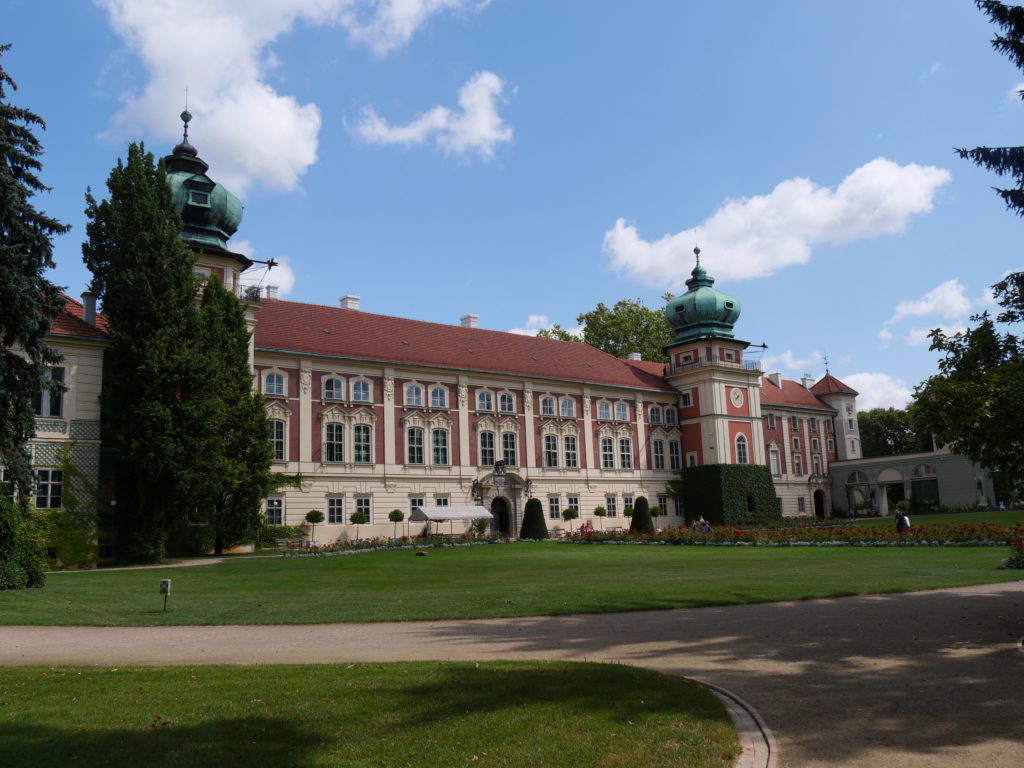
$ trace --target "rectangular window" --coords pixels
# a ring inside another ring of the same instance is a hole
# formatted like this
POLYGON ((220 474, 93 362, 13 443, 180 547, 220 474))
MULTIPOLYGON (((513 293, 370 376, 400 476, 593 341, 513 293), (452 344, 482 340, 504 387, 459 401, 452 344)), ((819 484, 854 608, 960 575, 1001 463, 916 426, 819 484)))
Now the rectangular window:
POLYGON ((567 468, 578 468, 577 438, 575 436, 564 436, 564 466, 567 468))
POLYGON ((818 439, 816 438, 812 438, 812 450, 814 451, 818 451, 819 449, 820 444, 818 439))
POLYGON ((423 430, 419 428, 411 428, 407 430, 407 464, 424 464, 423 430))
POLYGON ((323 398, 332 400, 339 399, 343 399, 344 393, 344 383, 342 379, 333 377, 323 380, 323 398))
POLYGON ((493 432, 487 431, 480 433, 480 466, 493 466, 495 459, 495 436, 493 432))
POLYGON ((834 439, 830 438, 827 441, 827 449, 830 453, 835 451, 835 443, 834 439))
POLYGON ((63 470, 51 469, 37 469, 36 476, 35 505, 37 509, 62 509, 63 470))
POLYGON ((780 456, 778 450, 772 449, 769 454, 771 474, 776 475, 781 474, 780 469, 780 456))
POLYGON ((665 470, 665 450, 664 441, 660 440, 654 440, 652 444, 653 465, 655 470, 665 470))
POLYGON ((813 469, 814 475, 821 475, 821 461, 819 455, 816 454, 812 456, 813 469))
MULTIPOLYGON (((679 441, 669 441, 668 445, 669 449, 669 456, 670 462, 669 466, 672 471, 677 471, 681 469, 681 446, 679 441)), ((691 454, 694 459, 694 463, 690 464, 690 466, 696 466, 696 454, 691 454)))
MULTIPOLYGON (((33 395, 33 408, 36 416, 43 417, 59 418, 63 416, 63 393, 62 388, 55 390, 43 390, 33 395)), ((65 369, 61 367, 52 367, 48 369, 47 377, 49 381, 63 386, 65 369)))
POLYGON ((518 466, 517 455, 517 437, 515 433, 507 432, 502 434, 503 460, 507 466, 518 466))
POLYGON ((355 425, 353 428, 353 439, 354 461, 357 463, 372 463, 372 455, 371 451, 372 439, 371 427, 367 425, 355 425))
POLYGON ((415 385, 407 385, 405 391, 405 405, 408 406, 421 407, 423 404, 423 392, 422 387, 415 385))
POLYGON ((768 413, 767 416, 767 421, 768 429, 772 430, 776 429, 776 418, 774 413, 768 413))
POLYGON ((853 431, 855 429, 854 424, 854 420, 852 419, 848 419, 848 426, 849 430, 853 431))
POLYGON ((602 469, 614 469, 614 443, 612 438, 608 437, 602 437, 600 442, 601 446, 601 453, 602 469))
POLYGON ((623 495, 623 506, 624 512, 627 510, 632 510, 634 503, 634 497, 630 495, 623 495))
POLYGON ((611 420, 611 407, 609 403, 605 402, 598 402, 598 420, 611 420))
POLYGON ((793 451, 800 451, 800 437, 792 437, 792 443, 793 451))
POLYGON ((613 496, 606 496, 605 500, 605 504, 607 511, 607 517, 612 518, 617 517, 617 497, 613 496))
POLYGON ((344 425, 335 423, 328 423, 325 428, 324 462, 344 462, 344 425))
POLYGON ((799 430, 800 426, 799 425, 799 419, 795 416, 791 416, 791 428, 794 430, 799 430))
POLYGON ((12 503, 14 500, 14 490, 13 481, 8 476, 6 467, 0 466, 0 493, 12 503))
POLYGON ((435 387, 430 391, 431 407, 434 408, 447 408, 447 390, 442 387, 435 387))
POLYGON ((448 430, 438 429, 432 432, 433 465, 449 465, 448 442, 448 430))
POLYGON ((362 514, 363 518, 368 524, 373 522, 371 501, 372 501, 371 497, 365 496, 355 498, 355 511, 362 514))
POLYGON ((684 512, 683 509, 683 502, 681 497, 677 497, 673 499, 674 505, 674 512, 676 516, 683 517, 684 512))
POLYGON ((657 504, 661 510, 663 515, 667 515, 671 513, 668 503, 668 497, 660 494, 657 498, 657 504))
POLYGON ((631 469, 633 465, 632 444, 631 439, 627 438, 620 438, 619 443, 620 465, 622 469, 631 469))
POLYGON ((567 496, 567 508, 571 508, 580 511, 580 504, 578 496, 567 496))
POLYGON ((817 418, 809 418, 809 427, 811 432, 817 432, 818 427, 817 426, 817 418))
POLYGON ((564 418, 573 418, 575 415, 575 401, 570 398, 563 398, 560 405, 561 411, 561 416, 564 418))
POLYGON ((271 431, 271 437, 273 457, 274 461, 285 461, 285 423, 280 420, 270 420, 271 431))
POLYGON ((555 416, 555 400, 551 397, 543 397, 541 400, 541 416, 555 416))
POLYGON ((435 507, 449 507, 449 497, 445 496, 439 496, 434 498, 434 503, 435 507))
POLYGON ((681 403, 682 407, 689 407, 693 405, 692 395, 693 394, 689 391, 681 393, 681 403))
POLYGON ((698 457, 696 452, 687 452, 687 467, 696 467, 698 464, 698 457))
POLYGON ((616 420, 625 421, 629 419, 629 408, 627 404, 619 401, 615 406, 616 420))
POLYGON ((417 507, 422 508, 425 506, 424 497, 411 497, 409 503, 409 515, 410 517, 417 507))
POLYGON ((352 397, 353 401, 364 402, 370 402, 370 384, 366 381, 357 381, 352 384, 352 397))
POLYGON ((557 436, 553 435, 544 435, 543 466, 548 467, 558 467, 558 453, 557 436))
POLYGON ((328 503, 328 509, 327 522, 330 524, 345 524, 344 511, 344 497, 329 497, 327 501, 328 503))
POLYGON ((801 497, 797 499, 797 503, 798 513, 803 514, 805 513, 805 498, 801 497))
POLYGON ((268 525, 276 526, 280 526, 284 524, 283 509, 283 498, 272 498, 266 500, 266 520, 268 525))
POLYGON ((561 520, 560 500, 558 496, 549 496, 548 498, 549 510, 548 508, 549 519, 554 520, 561 520))
POLYGON ((515 411, 515 403, 514 396, 509 393, 501 393, 499 396, 499 411, 506 413, 511 413, 515 411))
POLYGON ((798 476, 803 476, 802 456, 798 453, 793 455, 794 474, 798 476))

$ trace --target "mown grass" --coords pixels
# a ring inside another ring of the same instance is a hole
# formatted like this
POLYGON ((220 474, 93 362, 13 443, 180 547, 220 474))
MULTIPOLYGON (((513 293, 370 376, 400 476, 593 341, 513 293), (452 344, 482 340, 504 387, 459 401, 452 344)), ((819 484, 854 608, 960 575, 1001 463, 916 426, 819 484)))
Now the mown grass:
MULTIPOLYGON (((977 524, 988 523, 1004 525, 1011 525, 1015 523, 1024 521, 1024 509, 997 511, 909 515, 913 525, 939 524, 944 525, 977 524)), ((895 524, 895 518, 891 515, 886 517, 868 518, 848 522, 840 520, 833 521, 837 524, 847 524, 856 526, 892 528, 895 524)))
POLYGON ((27 768, 43 765, 209 767, 421 766, 490 768, 608 766, 619 768, 723 768, 738 754, 737 733, 721 703, 704 688, 688 681, 625 666, 570 663, 430 663, 402 664, 146 668, 5 668, 0 686, 0 750, 5 768, 27 768))
POLYGON ((549 542, 432 549, 424 558, 409 550, 313 558, 250 558, 197 567, 102 571, 49 574, 45 589, 0 592, 0 624, 46 625, 287 624, 452 619, 607 612, 739 604, 939 588, 1019 579, 1020 572, 998 570, 999 560, 1010 552, 1004 547, 875 548, 871 547, 702 547, 694 546, 584 545, 549 542), (158 590, 160 578, 172 578, 173 589, 166 613, 158 590))

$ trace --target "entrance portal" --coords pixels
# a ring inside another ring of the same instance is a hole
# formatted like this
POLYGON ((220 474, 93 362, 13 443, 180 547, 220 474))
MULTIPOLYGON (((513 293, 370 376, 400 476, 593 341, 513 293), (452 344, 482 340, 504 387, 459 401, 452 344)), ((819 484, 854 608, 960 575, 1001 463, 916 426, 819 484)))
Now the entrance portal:
POLYGON ((506 538, 510 537, 510 524, 509 505, 507 500, 502 497, 496 497, 492 500, 490 510, 494 517, 494 524, 498 535, 506 538))
POLYGON ((822 520, 825 518, 825 493, 821 490, 815 490, 813 497, 815 515, 817 519, 822 520))

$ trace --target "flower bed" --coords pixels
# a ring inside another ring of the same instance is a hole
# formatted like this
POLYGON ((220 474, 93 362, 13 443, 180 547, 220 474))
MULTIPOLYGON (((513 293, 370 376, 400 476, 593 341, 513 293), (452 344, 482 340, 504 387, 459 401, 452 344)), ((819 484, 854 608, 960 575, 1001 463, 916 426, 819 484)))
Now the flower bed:
POLYGON ((1024 522, 1010 526, 988 523, 976 524, 932 524, 915 526, 903 533, 897 533, 893 528, 881 527, 831 526, 803 526, 783 528, 758 528, 723 525, 712 527, 709 534, 682 527, 668 528, 654 534, 640 535, 623 532, 576 532, 562 540, 577 543, 656 543, 682 545, 727 545, 782 546, 805 545, 948 546, 1001 546, 1012 540, 1024 539, 1024 522))
POLYGON ((473 539, 466 537, 451 539, 442 539, 438 537, 422 538, 403 537, 396 539, 377 537, 378 538, 359 539, 335 543, 324 547, 284 551, 283 556, 287 558, 319 557, 352 554, 362 552, 405 550, 415 550, 435 548, 474 546, 497 543, 505 543, 505 539, 481 538, 473 539))

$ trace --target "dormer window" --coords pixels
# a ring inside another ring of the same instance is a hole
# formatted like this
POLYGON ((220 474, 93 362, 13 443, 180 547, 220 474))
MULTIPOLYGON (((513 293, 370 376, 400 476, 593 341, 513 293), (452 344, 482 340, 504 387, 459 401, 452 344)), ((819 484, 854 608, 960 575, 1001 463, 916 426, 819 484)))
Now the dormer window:
POLYGON ((541 416, 555 416, 555 399, 549 396, 541 397, 541 416))
POLYGON ((190 193, 190 201, 192 204, 208 206, 209 204, 209 193, 193 190, 190 193))
POLYGON ((422 407, 423 403, 423 389, 419 385, 411 384, 406 386, 405 393, 405 405, 408 406, 422 407))
POLYGON ((629 413, 628 404, 619 401, 615 406, 615 412, 616 420, 623 421, 627 421, 629 418, 629 413))
POLYGON ((268 373, 265 378, 265 386, 264 393, 268 395, 283 396, 285 393, 285 383, 284 376, 279 373, 268 373))
POLYGON ((485 391, 480 391, 477 395, 477 410, 482 411, 493 411, 493 396, 491 392, 485 391))
POLYGON ((330 377, 323 380, 323 398, 330 400, 339 400, 344 398, 344 383, 342 379, 334 377, 330 377))

